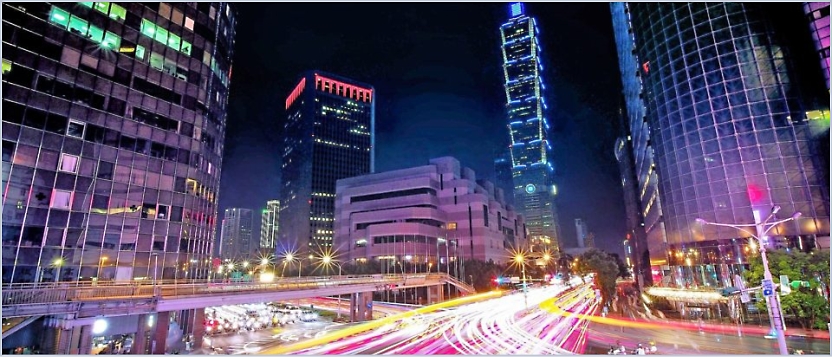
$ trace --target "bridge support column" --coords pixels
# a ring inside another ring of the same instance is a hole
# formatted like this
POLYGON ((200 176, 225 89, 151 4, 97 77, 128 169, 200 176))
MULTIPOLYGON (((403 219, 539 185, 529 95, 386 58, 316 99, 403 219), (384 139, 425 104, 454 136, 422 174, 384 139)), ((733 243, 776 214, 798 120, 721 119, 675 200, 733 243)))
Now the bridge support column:
POLYGON ((148 319, 153 315, 149 314, 142 314, 144 315, 139 315, 138 319, 136 332, 130 352, 130 354, 148 354, 148 350, 149 334, 147 326, 148 319))
POLYGON ((193 318, 192 332, 193 336, 192 343, 192 349, 197 350, 201 348, 203 344, 203 340, 205 332, 205 326, 204 322, 205 316, 205 308, 192 310, 194 311, 193 318))
POLYGON ((373 292, 365 292, 359 293, 351 294, 350 301, 350 317, 351 321, 356 322, 367 321, 372 320, 373 316, 372 301, 373 292))
POLYGON ((151 353, 154 354, 165 354, 166 350, 167 339, 170 322, 170 312, 158 312, 156 315, 155 332, 152 332, 151 353))
POLYGON ((437 285, 435 286, 431 286, 427 287, 427 304, 429 305, 438 303, 444 301, 444 290, 442 285, 437 285))

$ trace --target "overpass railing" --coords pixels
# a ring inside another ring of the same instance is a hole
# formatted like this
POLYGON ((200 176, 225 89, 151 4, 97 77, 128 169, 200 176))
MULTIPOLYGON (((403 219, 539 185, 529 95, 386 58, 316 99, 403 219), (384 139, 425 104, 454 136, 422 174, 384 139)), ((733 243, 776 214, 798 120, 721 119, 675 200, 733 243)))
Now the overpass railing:
POLYGON ((402 287, 449 283, 459 286, 467 285, 443 273, 425 273, 423 274, 388 274, 336 276, 293 278, 282 278, 272 283, 250 282, 233 283, 204 281, 196 283, 191 281, 184 283, 162 281, 155 284, 134 281, 126 282, 112 282, 94 285, 86 284, 77 286, 73 283, 55 283, 17 286, 17 288, 6 288, 2 290, 2 306, 30 304, 48 304, 89 301, 161 298, 174 298, 182 296, 221 294, 240 292, 271 291, 289 291, 327 288, 342 285, 371 284, 395 284, 402 287))

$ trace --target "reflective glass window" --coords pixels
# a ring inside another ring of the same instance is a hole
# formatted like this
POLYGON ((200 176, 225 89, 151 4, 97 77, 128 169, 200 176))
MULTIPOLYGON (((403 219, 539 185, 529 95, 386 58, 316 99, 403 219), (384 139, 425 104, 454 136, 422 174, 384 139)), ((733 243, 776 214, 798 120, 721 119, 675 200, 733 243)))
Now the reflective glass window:
POLYGON ((49 16, 50 22, 60 25, 65 28, 68 28, 70 16, 68 12, 61 9, 57 7, 53 6, 49 16))

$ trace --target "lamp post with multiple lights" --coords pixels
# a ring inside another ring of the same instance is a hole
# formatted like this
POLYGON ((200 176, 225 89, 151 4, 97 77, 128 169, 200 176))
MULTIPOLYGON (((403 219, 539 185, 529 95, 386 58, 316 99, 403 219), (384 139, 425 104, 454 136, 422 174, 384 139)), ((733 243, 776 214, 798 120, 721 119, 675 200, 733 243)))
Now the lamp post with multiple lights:
POLYGON ((527 280, 525 266, 525 257, 521 254, 517 254, 514 258, 516 263, 521 265, 522 276, 523 286, 523 292, 525 308, 528 309, 527 290, 527 280))
MULTIPOLYGON (((328 268, 332 265, 338 266, 339 276, 339 282, 342 277, 342 265, 338 263, 331 255, 324 255, 321 259, 321 263, 328 268)), ((337 318, 341 318, 340 311, 341 296, 339 295, 337 299, 337 305, 336 309, 337 313, 337 318)))
MULTIPOLYGON (((774 206, 766 219, 762 220, 755 216, 756 223, 752 224, 728 224, 709 222, 697 217, 696 222, 706 225, 720 226, 733 228, 747 233, 757 241, 760 250, 762 262, 764 270, 764 281, 772 282, 773 277, 770 270, 766 254, 766 243, 762 239, 770 231, 779 224, 794 220, 801 216, 801 212, 795 212, 791 217, 769 223, 769 221, 780 211, 780 206, 774 206), (743 227, 755 227, 757 235, 743 228, 743 227)), ((783 329, 783 319, 779 299, 772 290, 772 295, 766 296, 769 316, 772 322, 778 343, 779 351, 781 355, 789 355, 788 350, 783 329)))

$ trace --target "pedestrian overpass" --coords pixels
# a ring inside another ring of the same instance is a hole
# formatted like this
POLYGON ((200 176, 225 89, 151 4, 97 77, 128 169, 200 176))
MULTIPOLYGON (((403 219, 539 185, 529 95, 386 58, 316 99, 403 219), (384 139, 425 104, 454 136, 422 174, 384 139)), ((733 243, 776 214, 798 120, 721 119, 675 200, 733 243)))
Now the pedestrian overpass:
POLYGON ((185 282, 163 281, 156 284, 145 281, 74 284, 64 282, 6 286, 2 291, 2 317, 7 318, 22 318, 52 315, 68 315, 78 318, 142 314, 204 308, 214 306, 290 300, 316 297, 375 292, 391 289, 405 289, 423 287, 435 287, 449 284, 457 288, 461 293, 470 294, 475 292, 473 287, 445 273, 423 273, 419 274, 389 274, 291 278, 280 278, 273 283, 251 282, 222 283, 190 280, 185 282))

